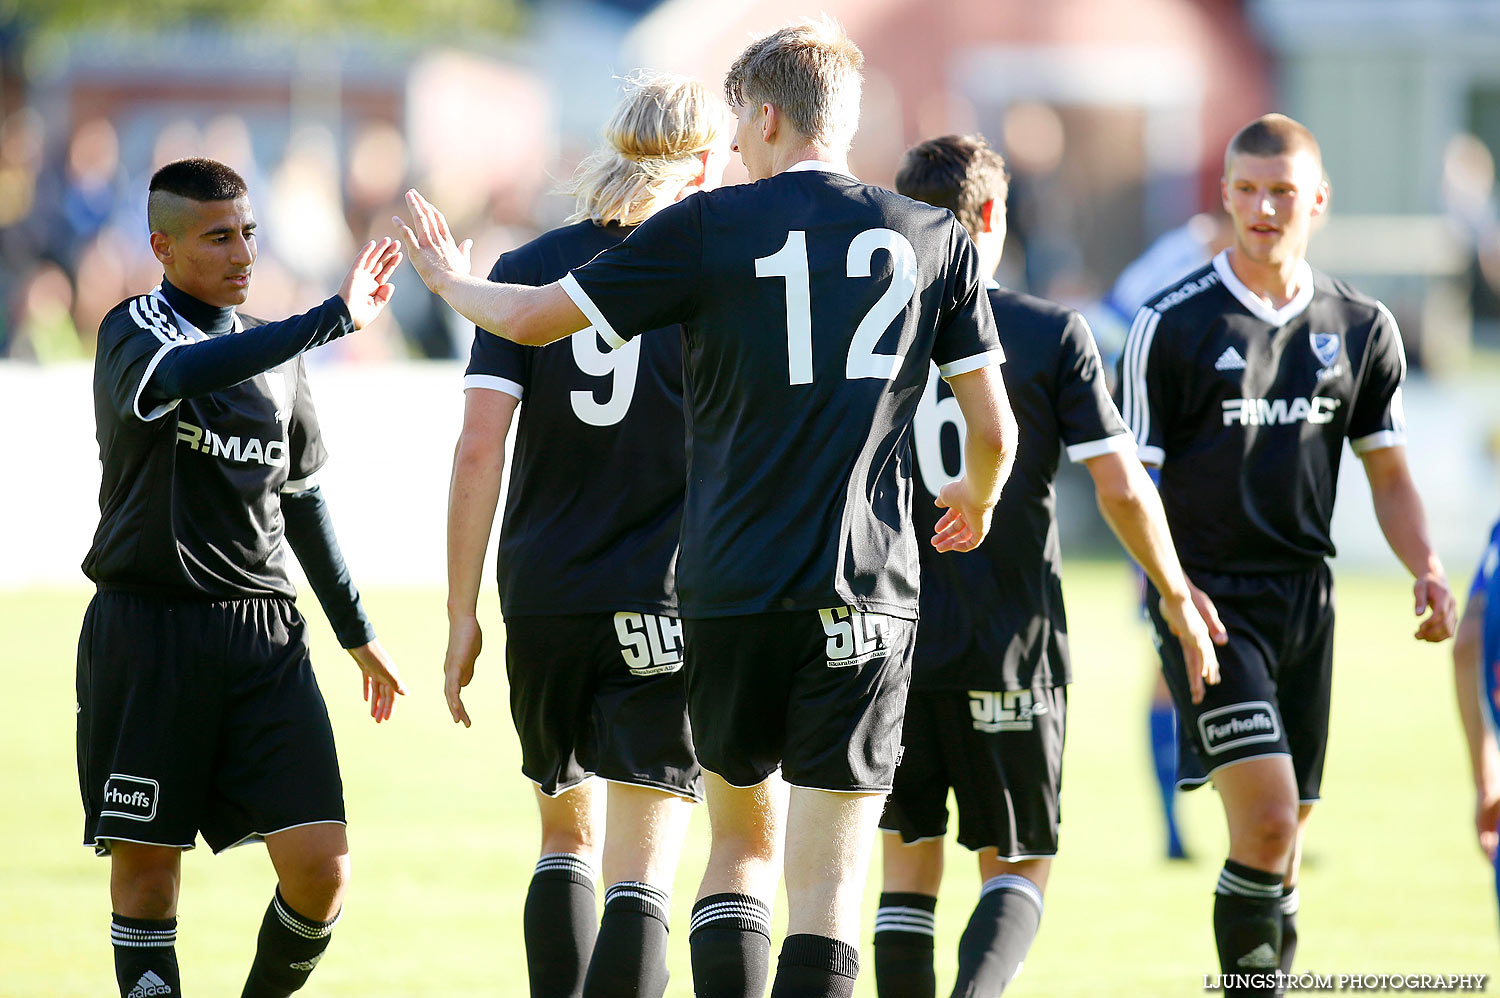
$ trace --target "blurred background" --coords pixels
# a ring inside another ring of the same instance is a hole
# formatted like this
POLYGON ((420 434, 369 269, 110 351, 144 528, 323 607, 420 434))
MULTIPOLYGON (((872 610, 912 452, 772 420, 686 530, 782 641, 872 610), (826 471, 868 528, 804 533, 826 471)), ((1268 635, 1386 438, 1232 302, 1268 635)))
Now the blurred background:
MULTIPOLYGON (((447 212, 456 232, 475 237, 474 269, 563 219, 572 205, 552 192, 596 141, 623 74, 638 66, 689 73, 715 84, 749 38, 821 9, 841 19, 867 56, 863 121, 850 160, 860 178, 887 185, 906 146, 944 131, 980 131, 1007 157, 1013 177, 1004 284, 1071 304, 1088 314, 1110 366, 1135 306, 1223 244, 1217 190, 1225 141, 1244 121, 1273 108, 1302 119, 1319 136, 1334 192, 1332 214, 1313 243, 1313 263, 1386 301, 1401 323, 1414 373, 1408 402, 1417 472, 1455 576, 1467 574, 1499 497, 1495 461, 1500 392, 1500 202, 1494 184, 1500 125, 1500 3, 1489 0, 960 0, 557 0, 444 0, 399 8, 369 0, 278 0, 236 7, 197 0, 0 0, 0 411, 6 467, 45 467, 61 486, 46 510, 10 490, 8 511, 38 525, 34 540, 0 560, 0 585, 74 580, 92 526, 94 461, 86 374, 100 317, 123 297, 149 290, 161 277, 146 240, 145 189, 152 171, 171 159, 202 154, 228 162, 248 180, 262 239, 247 312, 274 319, 312 306, 333 291, 357 243, 387 233, 402 190, 414 184, 447 212), (55 431, 31 433, 39 407, 55 431)), ((309 356, 327 420, 351 427, 334 445, 349 491, 368 490, 370 462, 401 480, 404 504, 440 513, 448 453, 461 409, 459 372, 472 332, 403 268, 394 305, 374 327, 309 356)), ((441 580, 440 522, 375 553, 368 572, 396 582, 441 580)), ((1391 564, 1365 500, 1347 488, 1338 526, 1343 557, 1391 564)), ((1064 475, 1065 531, 1075 552, 1108 544, 1082 477, 1064 475)), ((379 518, 343 528, 354 535, 380 536, 379 518)), ((340 519, 388 514, 380 503, 340 519)), ((737 161, 725 182, 744 179, 737 161)))

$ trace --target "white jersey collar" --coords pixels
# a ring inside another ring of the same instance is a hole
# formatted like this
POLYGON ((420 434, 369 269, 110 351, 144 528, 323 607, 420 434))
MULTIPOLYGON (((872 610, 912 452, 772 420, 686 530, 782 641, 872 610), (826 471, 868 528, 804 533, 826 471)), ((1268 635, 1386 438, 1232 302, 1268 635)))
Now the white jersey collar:
POLYGON ((826 161, 807 159, 798 162, 786 168, 782 173, 803 172, 811 171, 832 173, 855 179, 854 175, 847 170, 826 161))
POLYGON ((1314 294, 1312 269, 1305 259, 1299 265, 1296 272, 1297 293, 1287 304, 1278 309, 1272 307, 1263 299, 1248 288, 1234 272, 1228 260, 1226 249, 1213 258, 1213 267, 1225 286, 1252 315, 1274 327, 1282 327, 1301 314, 1310 304, 1314 294))

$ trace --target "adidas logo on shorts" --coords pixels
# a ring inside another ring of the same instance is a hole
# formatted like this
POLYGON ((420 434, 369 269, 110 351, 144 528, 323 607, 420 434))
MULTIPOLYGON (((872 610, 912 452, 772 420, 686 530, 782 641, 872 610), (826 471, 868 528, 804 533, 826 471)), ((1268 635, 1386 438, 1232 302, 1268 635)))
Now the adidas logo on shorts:
POLYGON ((170 985, 152 971, 146 970, 128 993, 126 998, 152 998, 152 996, 169 996, 175 993, 170 985))

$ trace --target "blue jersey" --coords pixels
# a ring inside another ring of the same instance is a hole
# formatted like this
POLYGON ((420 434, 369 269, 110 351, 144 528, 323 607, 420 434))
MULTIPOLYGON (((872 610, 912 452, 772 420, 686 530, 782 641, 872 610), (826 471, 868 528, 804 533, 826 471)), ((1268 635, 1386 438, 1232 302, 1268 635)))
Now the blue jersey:
POLYGON ((1483 623, 1481 685, 1481 698, 1485 708, 1485 715, 1493 731, 1500 732, 1500 519, 1492 529, 1489 541, 1470 591, 1471 598, 1477 593, 1485 593, 1486 601, 1483 623))

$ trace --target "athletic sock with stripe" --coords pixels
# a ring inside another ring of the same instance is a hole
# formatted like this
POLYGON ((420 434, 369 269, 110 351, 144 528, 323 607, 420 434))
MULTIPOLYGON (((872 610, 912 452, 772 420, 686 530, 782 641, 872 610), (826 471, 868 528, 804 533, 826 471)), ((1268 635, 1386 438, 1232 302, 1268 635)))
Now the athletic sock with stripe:
POLYGON ((327 948, 338 915, 325 922, 315 921, 296 912, 285 900, 278 886, 264 916, 258 939, 257 950, 241 998, 286 998, 301 988, 327 948))
POLYGON ((178 998, 181 993, 178 965, 175 952, 176 918, 154 919, 133 918, 112 914, 111 932, 116 975, 121 998, 178 998))
POLYGON ((765 903, 750 895, 735 893, 720 893, 704 897, 694 905, 689 933, 690 949, 695 998, 762 998, 769 973, 771 910, 765 903))
POLYGON ((879 998, 934 998, 936 991, 934 963, 935 895, 901 892, 882 892, 875 918, 873 944, 876 990, 879 998))
POLYGON ((1043 893, 1034 881, 1016 874, 1003 874, 984 881, 978 902, 960 939, 958 971, 953 992, 954 998, 999 995, 1020 973, 1027 953, 1037 933, 1043 909, 1043 893))
POLYGON ((593 947, 583 990, 585 998, 609 998, 631 996, 658 998, 664 994, 669 978, 666 962, 670 902, 667 893, 645 882, 622 881, 606 889, 604 910, 599 931, 593 947))
POLYGON ((1265 987, 1247 987, 1250 981, 1273 981, 1281 964, 1282 925, 1282 874, 1257 869, 1227 859, 1216 888, 1213 922, 1221 970, 1233 983, 1225 987, 1225 994, 1238 996, 1275 995, 1274 982, 1265 987))
POLYGON ((778 968, 769 998, 852 998, 859 967, 858 953, 854 947, 838 939, 814 934, 793 934, 785 938, 778 963, 778 968))
POLYGON ((551 853, 540 857, 528 890, 523 915, 523 928, 531 998, 577 998, 582 994, 585 977, 598 928, 593 869, 584 859, 572 853, 551 853))

